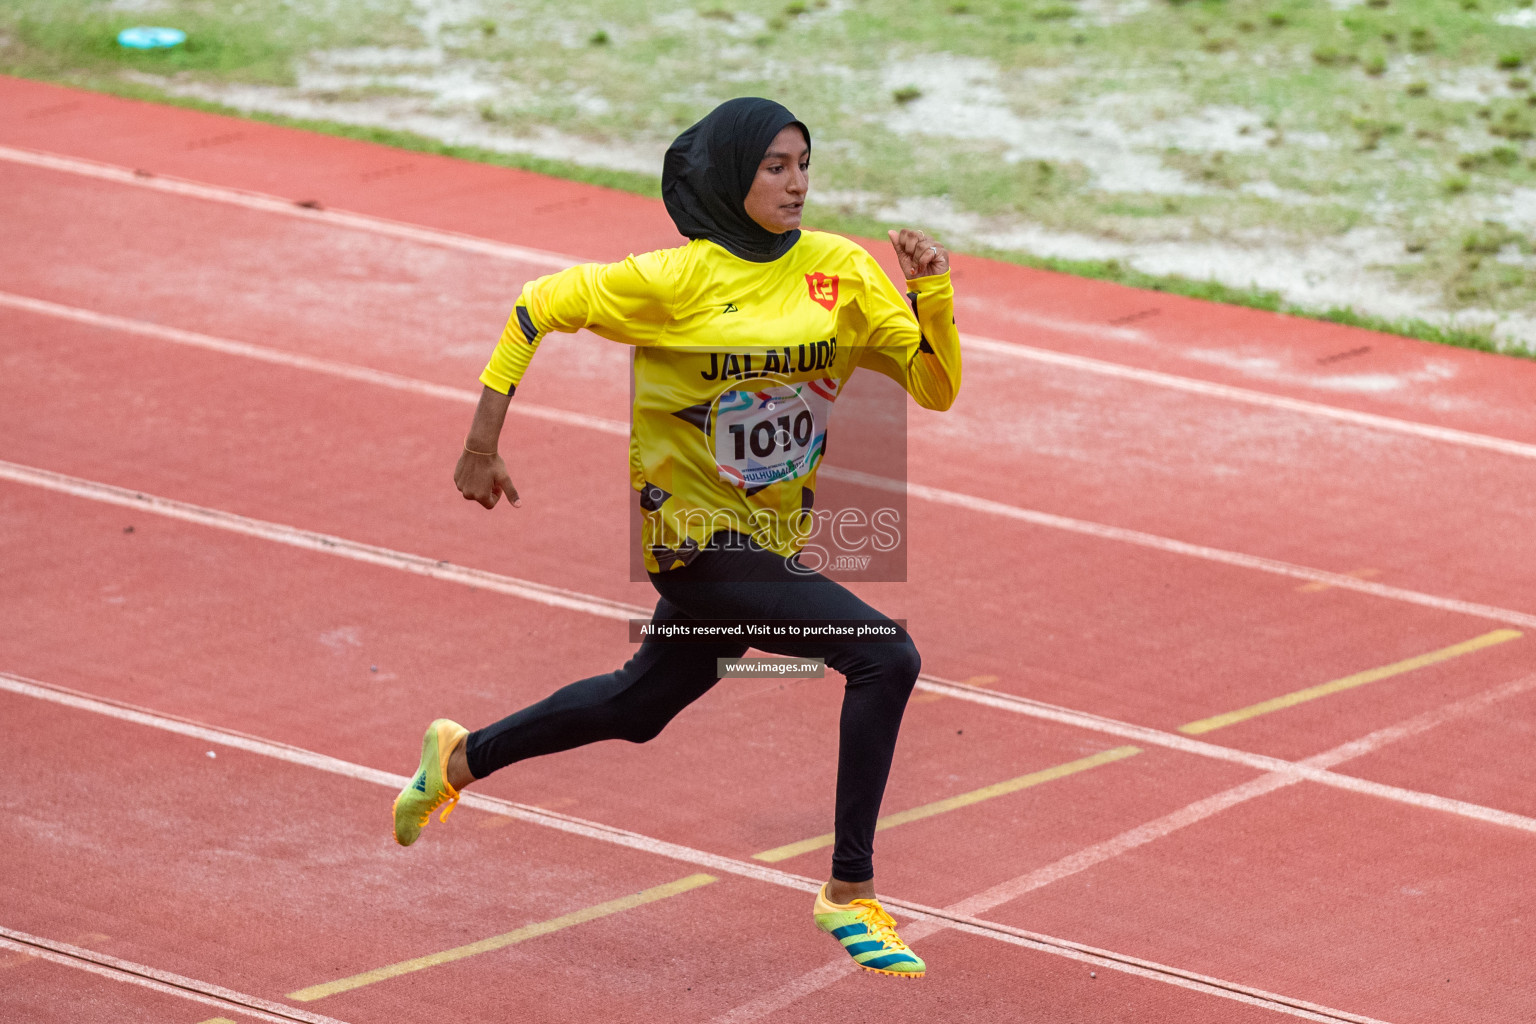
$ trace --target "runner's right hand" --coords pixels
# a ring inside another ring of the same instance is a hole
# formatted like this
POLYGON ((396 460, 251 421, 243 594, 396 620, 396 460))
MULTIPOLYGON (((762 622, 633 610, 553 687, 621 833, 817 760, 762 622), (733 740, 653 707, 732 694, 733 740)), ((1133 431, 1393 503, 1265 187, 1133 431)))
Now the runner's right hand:
POLYGON ((495 506, 503 494, 509 497, 514 507, 520 507, 520 499, 510 477, 504 461, 500 455, 481 455, 466 450, 461 452, 454 474, 455 485, 466 500, 474 500, 489 510, 495 506))

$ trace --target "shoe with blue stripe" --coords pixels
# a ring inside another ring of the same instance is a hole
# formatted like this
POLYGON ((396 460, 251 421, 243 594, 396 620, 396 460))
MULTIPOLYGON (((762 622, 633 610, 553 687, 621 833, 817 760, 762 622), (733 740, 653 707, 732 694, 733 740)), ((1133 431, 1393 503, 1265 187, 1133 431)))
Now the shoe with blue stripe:
POLYGON ((394 804, 394 836, 399 845, 408 846, 415 841, 435 808, 447 802, 439 820, 443 822, 457 804, 460 794, 447 781, 447 763, 452 752, 467 734, 467 730, 451 720, 437 719, 430 724, 423 739, 421 759, 418 769, 411 782, 398 795, 394 804))
POLYGON ((925 962, 909 949, 896 933, 894 918, 874 899, 856 899, 848 904, 836 904, 827 899, 825 884, 817 895, 813 912, 816 926, 837 939, 859 967, 874 972, 908 978, 924 977, 926 969, 925 962))

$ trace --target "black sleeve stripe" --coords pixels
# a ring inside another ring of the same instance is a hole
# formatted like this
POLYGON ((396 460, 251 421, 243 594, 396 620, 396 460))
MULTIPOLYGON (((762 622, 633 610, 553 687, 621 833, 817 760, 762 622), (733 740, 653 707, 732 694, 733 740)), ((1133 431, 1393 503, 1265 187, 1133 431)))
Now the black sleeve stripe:
MULTIPOLYGON (((922 332, 919 319, 919 328, 920 328, 918 352, 923 353, 934 354, 935 351, 922 332)), ((915 319, 918 317, 917 304, 918 295, 914 292, 908 292, 907 297, 911 310, 915 319)))
POLYGON ((516 309, 519 324, 527 341, 531 345, 537 344, 539 333, 526 307, 519 304, 516 309))

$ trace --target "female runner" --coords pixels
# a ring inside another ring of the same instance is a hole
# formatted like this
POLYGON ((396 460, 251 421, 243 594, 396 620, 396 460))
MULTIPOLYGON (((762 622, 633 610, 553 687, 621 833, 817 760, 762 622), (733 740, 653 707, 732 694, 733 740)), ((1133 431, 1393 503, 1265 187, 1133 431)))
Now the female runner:
MULTIPOLYGON (((961 370, 947 252, 919 230, 889 233, 906 279, 906 302, 867 251, 839 235, 798 230, 808 187, 810 132, 783 106, 760 98, 728 100, 680 136, 665 154, 662 196, 687 245, 608 264, 583 264, 526 284, 481 380, 485 386, 454 475, 462 495, 491 509, 503 495, 520 504, 497 445, 511 396, 545 333, 583 329, 635 347, 631 471, 643 515, 642 546, 649 577, 659 594, 653 625, 700 620, 858 620, 895 625, 845 588, 799 562, 831 406, 856 367, 868 367, 896 381, 924 408, 947 410, 959 389, 961 370)), ((717 659, 742 657, 749 645, 739 642, 671 642, 648 637, 622 669, 567 685, 545 699, 475 732, 440 718, 425 733, 419 770, 394 803, 395 839, 409 846, 440 804, 445 819, 463 787, 511 763, 605 739, 645 742, 718 681, 717 659)), ((847 680, 841 713, 832 872, 813 904, 814 920, 865 969, 907 977, 922 977, 926 965, 898 937, 892 919, 875 898, 872 841, 903 712, 921 665, 916 648, 897 626, 896 641, 754 638, 753 646, 773 654, 822 659, 847 680)))

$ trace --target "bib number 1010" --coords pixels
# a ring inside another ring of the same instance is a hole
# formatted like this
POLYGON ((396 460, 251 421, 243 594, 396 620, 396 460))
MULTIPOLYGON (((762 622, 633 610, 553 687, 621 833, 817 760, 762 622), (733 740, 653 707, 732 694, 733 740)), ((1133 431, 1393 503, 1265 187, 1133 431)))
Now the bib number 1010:
POLYGON ((824 445, 826 418, 837 392, 838 381, 827 379, 796 384, 770 385, 751 390, 729 390, 717 397, 714 412, 714 455, 722 478, 739 488, 756 489, 807 474, 816 465, 824 445))
POLYGON ((752 455, 758 458, 767 458, 777 453, 787 454, 797 447, 802 449, 809 445, 814 431, 814 424, 810 411, 802 409, 792 417, 785 415, 757 420, 751 424, 733 423, 728 425, 735 460, 746 460, 749 447, 752 455))

